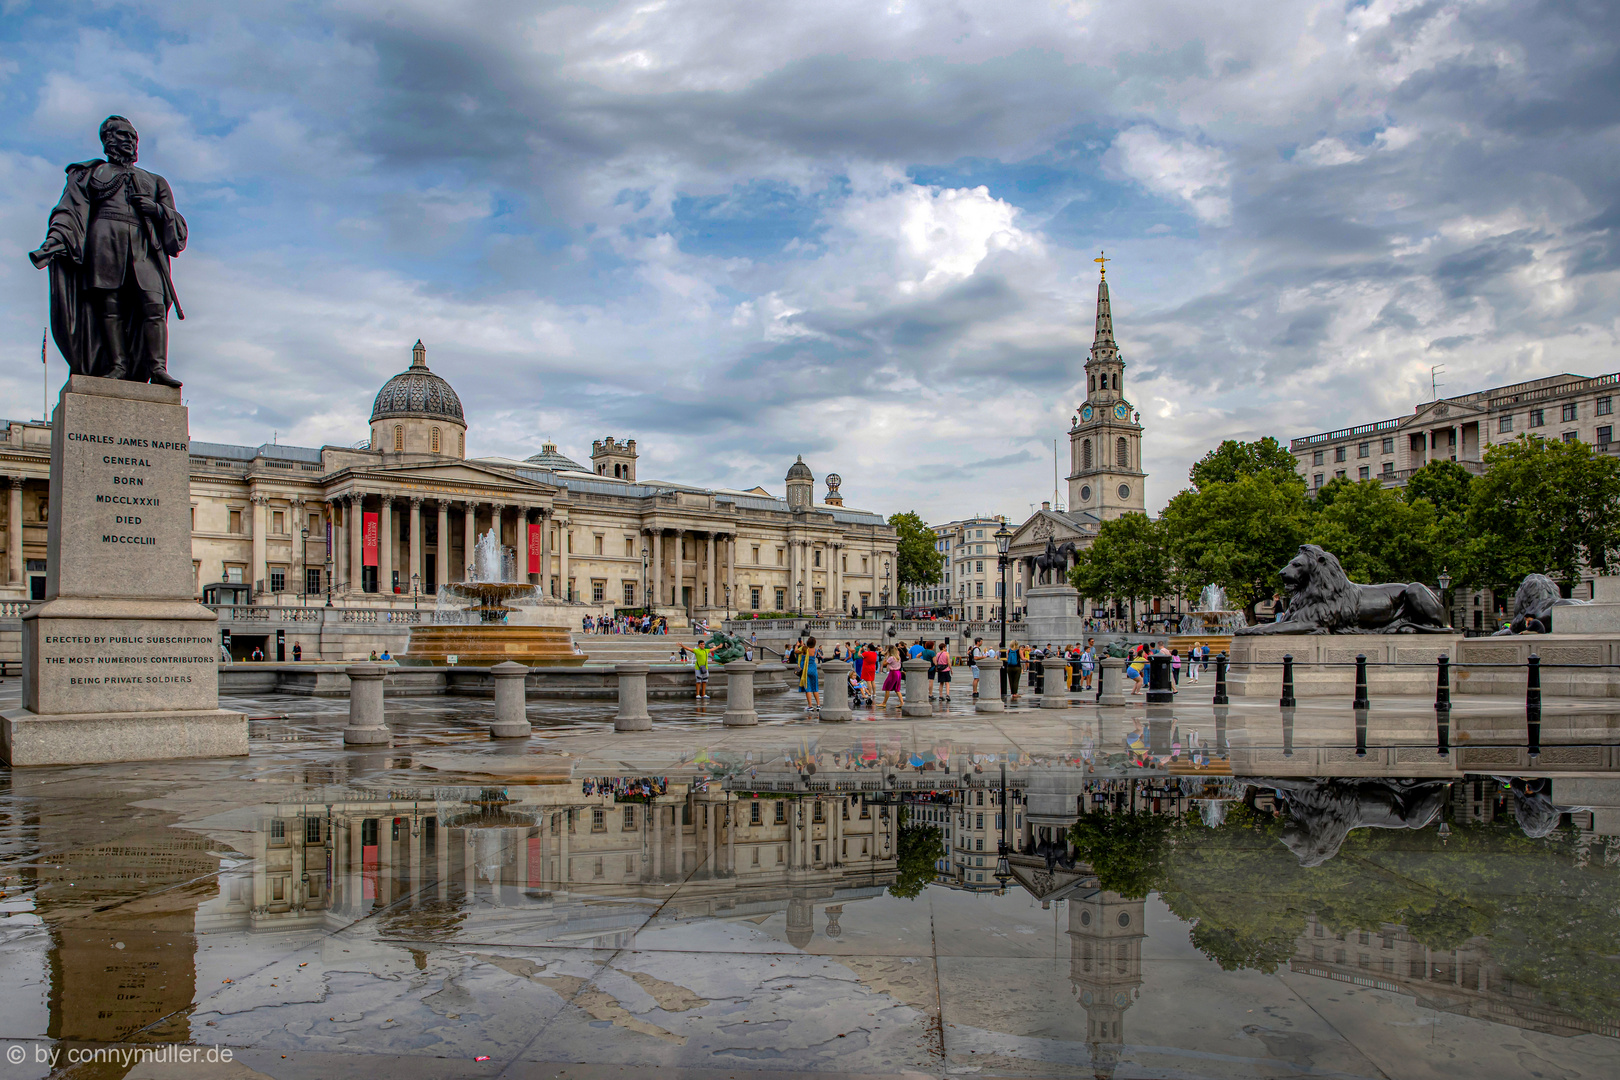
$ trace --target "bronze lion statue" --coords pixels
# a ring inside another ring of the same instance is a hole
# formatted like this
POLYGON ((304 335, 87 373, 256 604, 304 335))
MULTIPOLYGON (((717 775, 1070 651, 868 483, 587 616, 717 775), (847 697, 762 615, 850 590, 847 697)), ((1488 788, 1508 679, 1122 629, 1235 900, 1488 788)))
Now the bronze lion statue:
POLYGON ((1531 574, 1526 576, 1516 593, 1514 608, 1515 616, 1511 623, 1495 633, 1494 637, 1531 632, 1552 633, 1552 612, 1555 607, 1586 605, 1587 601, 1562 598, 1559 586, 1547 575, 1531 574))
POLYGON ((1279 571, 1288 596, 1284 620, 1236 630, 1239 635, 1272 634, 1324 634, 1449 632, 1442 603, 1435 593, 1422 583, 1359 584, 1351 581, 1336 557, 1313 543, 1300 546, 1298 555, 1279 571))

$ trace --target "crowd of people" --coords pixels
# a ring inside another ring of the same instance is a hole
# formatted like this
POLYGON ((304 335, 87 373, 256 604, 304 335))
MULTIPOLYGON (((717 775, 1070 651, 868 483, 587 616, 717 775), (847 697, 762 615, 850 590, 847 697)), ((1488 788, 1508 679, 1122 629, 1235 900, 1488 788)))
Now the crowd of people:
POLYGON ((662 616, 655 616, 649 613, 638 615, 629 614, 605 615, 595 618, 588 614, 582 618, 582 630, 584 634, 625 634, 668 635, 667 619, 662 616))

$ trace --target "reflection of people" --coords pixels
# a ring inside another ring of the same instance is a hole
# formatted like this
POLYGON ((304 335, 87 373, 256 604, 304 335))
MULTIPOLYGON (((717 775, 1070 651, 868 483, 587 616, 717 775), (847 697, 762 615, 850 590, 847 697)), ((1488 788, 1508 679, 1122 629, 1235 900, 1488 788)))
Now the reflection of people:
POLYGON ((63 194, 51 214, 46 239, 30 257, 37 267, 50 266, 51 317, 54 340, 73 373, 180 387, 167 372, 167 311, 175 301, 168 260, 185 250, 188 226, 175 208, 172 190, 165 178, 137 167, 138 135, 126 117, 109 116, 98 131, 107 158, 69 165, 63 194))
POLYGON ((1281 779, 1257 781, 1261 786, 1273 788, 1290 820, 1280 839, 1298 858, 1301 866, 1319 866, 1335 856, 1351 830, 1364 827, 1421 829, 1432 823, 1442 810, 1449 781, 1382 778, 1349 779, 1281 779))

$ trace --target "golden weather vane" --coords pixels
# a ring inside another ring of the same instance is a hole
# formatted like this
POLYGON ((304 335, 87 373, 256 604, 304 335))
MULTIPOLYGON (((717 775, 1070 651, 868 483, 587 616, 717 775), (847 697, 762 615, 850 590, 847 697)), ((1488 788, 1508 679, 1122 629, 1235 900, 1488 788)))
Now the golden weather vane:
POLYGON ((1106 259, 1105 252, 1100 251, 1099 257, 1094 260, 1100 267, 1101 275, 1106 277, 1106 262, 1113 260, 1106 259))

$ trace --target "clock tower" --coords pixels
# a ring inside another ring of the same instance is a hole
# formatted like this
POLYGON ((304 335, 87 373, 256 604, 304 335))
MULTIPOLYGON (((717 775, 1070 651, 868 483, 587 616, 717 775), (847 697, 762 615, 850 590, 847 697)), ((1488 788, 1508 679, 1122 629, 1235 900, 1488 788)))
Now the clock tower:
POLYGON ((1088 388, 1087 396, 1070 431, 1071 469, 1068 479, 1070 512, 1087 511, 1104 520, 1145 510, 1144 480, 1147 474, 1141 470, 1141 416, 1124 394, 1124 363, 1114 337, 1105 257, 1098 257, 1101 273, 1098 290, 1094 343, 1085 366, 1088 388))

